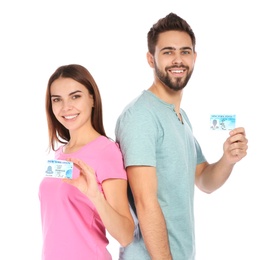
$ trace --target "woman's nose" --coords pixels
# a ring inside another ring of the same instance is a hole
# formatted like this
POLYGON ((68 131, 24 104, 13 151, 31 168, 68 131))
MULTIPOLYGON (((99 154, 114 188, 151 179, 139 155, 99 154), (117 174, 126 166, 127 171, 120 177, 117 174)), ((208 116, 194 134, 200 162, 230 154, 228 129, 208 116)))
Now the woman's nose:
POLYGON ((71 101, 64 101, 63 104, 62 109, 64 110, 68 110, 72 109, 73 106, 71 101))

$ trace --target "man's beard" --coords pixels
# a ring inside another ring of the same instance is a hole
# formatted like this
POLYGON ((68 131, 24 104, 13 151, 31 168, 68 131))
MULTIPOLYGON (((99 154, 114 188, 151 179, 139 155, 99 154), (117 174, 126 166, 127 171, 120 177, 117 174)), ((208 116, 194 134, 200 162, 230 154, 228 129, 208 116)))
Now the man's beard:
POLYGON ((184 88, 187 84, 193 72, 193 70, 189 71, 189 67, 187 66, 174 66, 167 68, 166 67, 166 71, 169 69, 185 69, 189 72, 188 73, 186 77, 183 81, 183 77, 175 78, 175 79, 174 83, 169 76, 168 72, 164 73, 160 70, 158 68, 155 62, 155 68, 156 74, 160 81, 164 84, 169 88, 175 91, 178 91, 184 89, 184 88))

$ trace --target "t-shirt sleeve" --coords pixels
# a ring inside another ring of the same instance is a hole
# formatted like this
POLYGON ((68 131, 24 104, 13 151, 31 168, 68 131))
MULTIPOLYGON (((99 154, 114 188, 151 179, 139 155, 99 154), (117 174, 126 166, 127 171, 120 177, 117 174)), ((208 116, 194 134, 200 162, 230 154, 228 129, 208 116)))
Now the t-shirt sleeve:
POLYGON ((102 150, 101 153, 102 162, 98 164, 97 170, 96 172, 98 179, 101 183, 105 180, 110 179, 122 179, 126 180, 127 178, 126 172, 124 166, 122 155, 122 154, 117 143, 113 142, 112 142, 102 150))
POLYGON ((145 108, 138 108, 134 109, 129 109, 122 114, 118 119, 116 126, 115 132, 116 136, 116 140, 119 144, 124 158, 125 167, 132 166, 156 166, 156 146, 158 133, 159 129, 158 124, 153 116, 150 111, 145 108))
POLYGON ((195 144, 197 155, 197 164, 200 164, 206 161, 206 160, 205 156, 204 156, 201 148, 197 140, 195 139, 197 138, 194 138, 195 144))

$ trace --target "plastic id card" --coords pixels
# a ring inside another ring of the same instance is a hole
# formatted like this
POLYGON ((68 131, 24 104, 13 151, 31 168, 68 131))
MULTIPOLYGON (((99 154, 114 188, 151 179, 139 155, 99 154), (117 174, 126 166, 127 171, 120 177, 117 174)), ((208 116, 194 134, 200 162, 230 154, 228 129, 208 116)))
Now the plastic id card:
POLYGON ((61 178, 67 178, 72 179, 73 171, 73 163, 68 161, 62 160, 49 160, 47 161, 46 172, 45 170, 46 175, 45 175, 46 177, 61 178))
POLYGON ((220 114, 222 115, 217 114, 215 115, 211 115, 210 118, 210 129, 213 130, 232 130, 235 128, 236 122, 236 115, 232 115, 220 114))

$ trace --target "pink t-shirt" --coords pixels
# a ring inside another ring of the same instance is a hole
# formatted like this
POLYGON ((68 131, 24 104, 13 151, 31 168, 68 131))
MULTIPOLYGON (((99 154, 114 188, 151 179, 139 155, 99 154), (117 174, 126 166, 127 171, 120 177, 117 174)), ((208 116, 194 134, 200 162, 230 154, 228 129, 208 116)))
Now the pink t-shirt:
MULTIPOLYGON (((39 196, 41 204, 42 231, 43 235, 43 241, 42 260, 108 260, 113 259, 106 248, 108 244, 105 228, 94 206, 90 200, 74 186, 68 184, 57 178, 45 177, 42 181, 39 188, 39 196)), ((117 144, 104 136, 100 136, 95 140, 89 143, 76 152, 69 154, 64 154, 61 146, 55 155, 55 159, 66 160, 68 157, 81 159, 89 165, 95 170, 99 184, 99 188, 102 189, 101 183, 105 180, 112 178, 127 179, 121 152, 117 144)), ((74 165, 73 174, 73 179, 79 175, 79 170, 74 165)))

